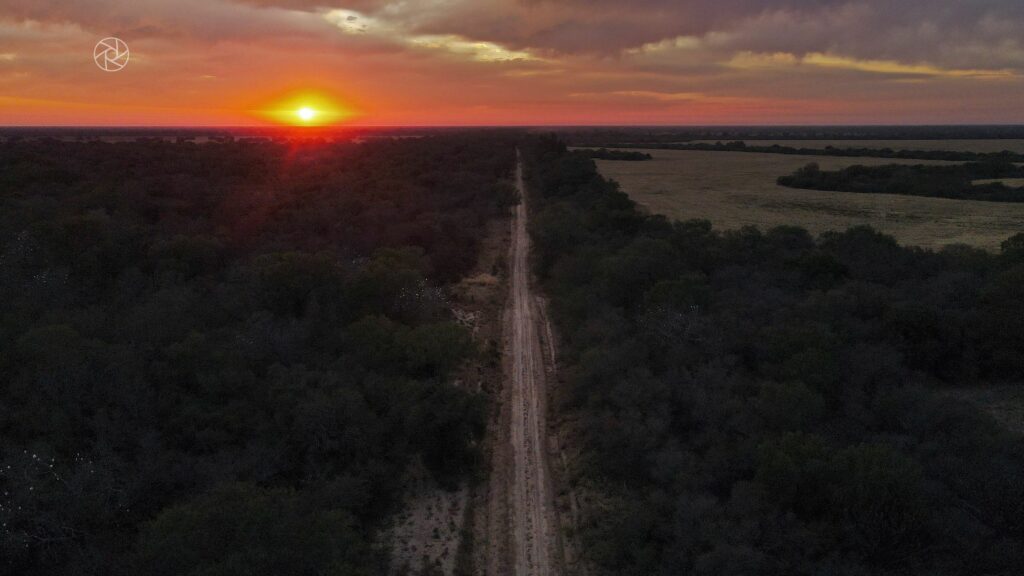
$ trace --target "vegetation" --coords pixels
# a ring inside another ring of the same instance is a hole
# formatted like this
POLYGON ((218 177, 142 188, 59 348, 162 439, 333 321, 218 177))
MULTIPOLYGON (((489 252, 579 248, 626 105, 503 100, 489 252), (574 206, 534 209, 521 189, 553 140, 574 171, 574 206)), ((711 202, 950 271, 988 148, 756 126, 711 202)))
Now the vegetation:
POLYGON ((474 352, 468 333, 452 321, 443 286, 472 267, 484 226, 514 199, 508 176, 515 160, 512 139, 498 132, 334 145, 246 141, 203 144, 158 142, 114 144, 38 140, 0 144, 0 259, 4 272, 0 280, 0 400, 0 571, 10 574, 347 574, 378 574, 385 559, 371 544, 375 529, 397 503, 403 471, 412 458, 420 458, 441 482, 450 486, 473 470, 483 426, 483 399, 448 383, 452 369, 474 352))
POLYGON ((894 150, 890 148, 838 148, 830 145, 823 148, 799 148, 775 144, 769 145, 749 145, 742 141, 733 141, 725 143, 675 143, 651 145, 630 144, 623 147, 637 147, 679 150, 762 153, 812 156, 851 157, 868 157, 909 160, 956 161, 965 162, 1001 162, 1005 163, 1024 162, 1024 154, 1006 150, 999 152, 985 152, 930 150, 894 150))
POLYGON ((641 161, 650 160, 654 158, 648 153, 620 150, 610 150, 606 148, 598 149, 581 149, 574 152, 588 158, 597 159, 619 161, 641 161))
POLYGON ((640 147, 660 148, 649 144, 687 144, 698 141, 778 140, 782 141, 815 140, 895 140, 908 142, 962 140, 988 140, 992 141, 1024 139, 1024 127, 1008 125, 980 126, 758 126, 672 127, 662 126, 561 128, 557 132, 570 146, 587 147, 621 147, 627 144, 636 144, 640 147))
MULTIPOLYGON (((869 225, 893 237, 902 244, 940 249, 956 242, 997 252, 1006 237, 1021 231, 1020 223, 1024 221, 1024 203, 956 202, 938 198, 918 196, 862 194, 845 194, 781 187, 776 182, 780 174, 789 174, 806 165, 806 160, 796 156, 761 154, 728 154, 688 151, 658 151, 659 162, 596 162, 601 175, 621 184, 622 190, 645 209, 672 219, 707 219, 718 230, 738 229, 748 224, 764 228, 795 225, 806 229, 814 235, 833 230, 845 230, 853 226, 869 225)), ((852 165, 849 159, 821 158, 821 170, 836 170, 852 165)), ((889 162, 863 158, 862 163, 870 165, 889 162)))
POLYGON ((599 177, 592 161, 570 153, 555 138, 539 138, 523 151, 532 195, 536 271, 551 298, 552 313, 562 335, 569 388, 557 407, 579 425, 582 482, 597 500, 584 510, 583 549, 602 572, 617 574, 815 574, 878 575, 1012 574, 1024 563, 1024 444, 976 409, 934 393, 931 388, 1021 380, 1024 373, 1024 234, 1008 239, 998 255, 958 245, 936 252, 906 247, 864 226, 815 238, 795 227, 717 232, 705 221, 674 222, 643 214, 615 184, 599 177))
POLYGON ((972 163, 950 166, 933 166, 917 165, 853 166, 835 171, 822 171, 817 164, 812 163, 798 170, 793 175, 780 177, 777 183, 783 186, 806 189, 849 192, 894 194, 1002 202, 1024 202, 1024 189, 1009 187, 1000 182, 976 183, 975 180, 1024 177, 1024 168, 1010 163, 972 163))

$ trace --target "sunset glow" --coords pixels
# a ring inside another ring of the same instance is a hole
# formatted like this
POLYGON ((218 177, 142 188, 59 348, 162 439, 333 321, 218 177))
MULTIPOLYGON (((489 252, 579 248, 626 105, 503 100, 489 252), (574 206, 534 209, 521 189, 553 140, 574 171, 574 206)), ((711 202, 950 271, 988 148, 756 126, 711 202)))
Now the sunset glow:
POLYGON ((253 119, 257 121, 266 119, 275 124, 305 126, 331 126, 347 124, 359 116, 352 107, 341 104, 338 99, 318 92, 302 91, 279 99, 269 106, 252 114, 253 119))
POLYGON ((1018 0, 994 0, 982 3, 912 0, 898 6, 879 0, 849 2, 644 0, 639 6, 607 0, 532 2, 509 0, 455 0, 429 3, 373 0, 327 5, 309 0, 149 0, 145 2, 0 2, 0 125, 392 125, 1014 123, 1024 121, 1018 95, 1024 92, 1024 7, 1018 0), (123 40, 131 50, 131 62, 118 72, 104 72, 92 62, 92 47, 111 35, 123 40))

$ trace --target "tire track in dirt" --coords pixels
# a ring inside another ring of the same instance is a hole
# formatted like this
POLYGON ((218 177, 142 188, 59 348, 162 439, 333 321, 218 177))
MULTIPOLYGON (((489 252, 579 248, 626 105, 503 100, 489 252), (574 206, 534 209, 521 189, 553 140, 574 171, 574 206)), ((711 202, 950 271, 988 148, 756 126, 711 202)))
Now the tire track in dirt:
POLYGON ((511 270, 510 285, 510 303, 506 318, 510 358, 509 367, 509 439, 511 451, 511 476, 507 495, 509 499, 510 545, 511 566, 516 576, 548 576, 558 574, 556 556, 558 533, 549 474, 547 466, 545 413, 546 407, 545 371, 540 335, 542 320, 531 292, 528 260, 529 248, 527 200, 520 159, 516 171, 516 183, 521 202, 515 207, 509 256, 511 270))

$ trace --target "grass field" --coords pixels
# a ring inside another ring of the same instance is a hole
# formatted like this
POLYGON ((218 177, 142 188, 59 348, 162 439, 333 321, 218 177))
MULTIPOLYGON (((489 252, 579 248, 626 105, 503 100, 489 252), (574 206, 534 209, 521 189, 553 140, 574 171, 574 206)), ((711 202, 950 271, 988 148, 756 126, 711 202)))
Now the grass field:
MULTIPOLYGON (((894 163, 891 159, 825 157, 748 153, 659 150, 651 149, 653 160, 635 162, 598 160, 597 164, 602 174, 617 181, 632 198, 650 210, 677 219, 707 218, 718 228, 737 228, 749 224, 765 228, 781 225, 799 225, 815 233, 866 224, 893 235, 902 243, 935 248, 954 243, 964 243, 994 250, 1008 237, 1024 230, 1024 204, 997 203, 907 196, 798 190, 777 186, 776 179, 814 161, 824 169, 833 170, 856 164, 872 165, 894 163)), ((941 162, 908 161, 916 165, 941 162)))
MULTIPOLYGON (((1008 151, 1024 153, 1024 140, 1016 139, 952 140, 759 140, 743 139, 750 146, 768 146, 775 145, 799 148, 824 148, 829 145, 838 148, 889 148, 895 150, 942 150, 964 152, 975 152, 982 153, 1008 151)), ((714 143, 720 141, 729 141, 725 140, 702 140, 697 142, 714 143)))

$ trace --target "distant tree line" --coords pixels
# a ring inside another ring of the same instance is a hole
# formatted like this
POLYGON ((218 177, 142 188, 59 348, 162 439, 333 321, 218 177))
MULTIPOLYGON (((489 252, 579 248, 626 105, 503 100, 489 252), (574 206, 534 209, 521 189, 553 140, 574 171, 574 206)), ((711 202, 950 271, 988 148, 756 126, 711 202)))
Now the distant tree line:
POLYGON ((598 149, 583 149, 573 151, 587 158, 620 161, 642 161, 654 159, 649 153, 633 151, 617 150, 610 150, 606 148, 598 149))
POLYGON ((709 143, 703 142, 660 144, 653 146, 634 144, 622 146, 678 150, 737 152, 766 153, 792 155, 841 157, 867 157, 901 159, 973 162, 1024 162, 1024 154, 1006 150, 998 152, 983 152, 932 150, 916 150, 908 149, 894 150, 890 148, 863 148, 826 146, 822 148, 791 147, 776 144, 770 145, 749 145, 743 141, 709 143))
POLYGON ((798 140, 850 140, 939 141, 973 139, 978 140, 999 140, 1024 139, 1024 126, 1002 125, 982 126, 787 126, 677 127, 657 126, 561 128, 556 133, 571 146, 582 147, 620 147, 627 144, 649 144, 643 148, 650 144, 687 144, 702 141, 798 140))
POLYGON ((835 171, 824 171, 815 163, 809 164, 790 175, 778 178, 778 184, 794 188, 833 191, 906 195, 1002 202, 1024 202, 1024 188, 1010 187, 1000 182, 974 183, 978 180, 1024 178, 1024 167, 1002 162, 987 162, 958 165, 901 165, 867 166, 857 165, 835 171))
POLYGON ((468 332, 452 320, 444 286, 473 267, 485 225, 515 200, 509 176, 515 160, 513 138, 500 134, 465 134, 353 144, 230 142, 216 144, 29 141, 0 144, 0 301, 0 572, 7 574, 358 575, 382 574, 387 560, 372 538, 399 501, 404 469, 419 458, 443 485, 453 486, 475 471, 484 424, 484 397, 450 384, 451 371, 476 352, 468 332))
POLYGON ((553 407, 561 421, 574 422, 582 453, 573 479, 584 503, 580 547, 600 573, 650 575, 942 575, 1015 574, 1024 564, 1024 444, 972 406, 935 393, 937 388, 1024 380, 1024 234, 1007 239, 998 255, 961 245, 933 251, 903 246, 866 226, 814 237, 800 227, 715 231, 707 221, 674 222, 642 213, 617 185, 600 177, 592 161, 570 152, 554 137, 539 137, 523 149, 534 214, 532 219, 536 272, 550 297, 552 316, 562 337, 561 358, 568 383, 553 407))

